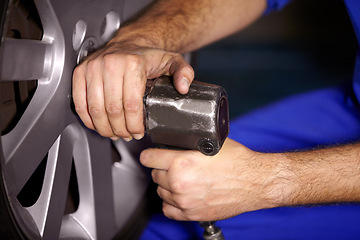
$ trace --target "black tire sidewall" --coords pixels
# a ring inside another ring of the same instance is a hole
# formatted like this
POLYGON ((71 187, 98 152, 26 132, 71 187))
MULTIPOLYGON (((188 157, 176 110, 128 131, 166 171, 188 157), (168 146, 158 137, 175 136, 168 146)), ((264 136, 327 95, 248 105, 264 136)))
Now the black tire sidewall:
MULTIPOLYGON (((5 187, 3 176, 2 163, 4 162, 2 149, 1 136, 0 139, 0 176, 0 234, 0 238, 5 240, 10 239, 14 240, 19 239, 26 239, 18 226, 12 213, 5 187)), ((9 4, 11 0, 4 0, 0 2, 0 57, 1 55, 2 45, 4 33, 6 28, 6 22, 9 4)), ((0 104, 0 113, 2 109, 2 104, 0 104)), ((0 91, 1 89, 1 83, 0 85, 0 91)))

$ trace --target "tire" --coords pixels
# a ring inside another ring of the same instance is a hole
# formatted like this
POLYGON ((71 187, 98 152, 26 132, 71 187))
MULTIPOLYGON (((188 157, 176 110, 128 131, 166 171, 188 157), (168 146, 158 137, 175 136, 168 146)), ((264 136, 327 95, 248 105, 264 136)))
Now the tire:
POLYGON ((121 23, 147 5, 151 1, 113 0, 75 1, 70 0, 3 0, 0 4, 0 31, 1 37, 0 54, 1 126, 0 149, 0 235, 2 239, 129 239, 136 238, 140 231, 139 222, 145 223, 145 205, 149 179, 147 172, 138 163, 139 153, 149 144, 146 140, 127 143, 121 140, 114 142, 100 136, 84 127, 73 110, 71 99, 71 78, 74 67, 90 52, 105 44, 119 27, 121 23))

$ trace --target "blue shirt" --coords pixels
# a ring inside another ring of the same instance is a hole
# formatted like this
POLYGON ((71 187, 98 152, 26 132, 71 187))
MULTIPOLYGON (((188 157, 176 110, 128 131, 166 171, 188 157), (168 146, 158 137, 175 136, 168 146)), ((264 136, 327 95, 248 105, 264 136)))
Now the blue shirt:
MULTIPOLYGON (((356 34, 359 45, 360 45, 360 0, 344 0, 345 3, 351 20, 354 28, 355 34, 356 34)), ((354 92, 358 100, 359 103, 360 101, 360 48, 358 48, 356 59, 355 67, 354 69, 353 84, 354 92)), ((292 1, 293 0, 267 0, 267 8, 264 13, 267 13, 274 10, 279 10, 283 8, 286 4, 292 1)))

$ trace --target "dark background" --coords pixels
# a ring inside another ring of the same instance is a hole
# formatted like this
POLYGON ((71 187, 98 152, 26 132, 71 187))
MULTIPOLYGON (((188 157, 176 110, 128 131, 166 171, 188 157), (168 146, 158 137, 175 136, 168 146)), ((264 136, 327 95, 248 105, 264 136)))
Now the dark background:
POLYGON ((351 81, 357 46, 355 35, 344 4, 342 0, 294 0, 281 11, 272 13, 263 17, 246 29, 221 41, 205 47, 196 53, 194 63, 196 74, 196 80, 213 83, 224 86, 228 93, 230 105, 230 117, 232 118, 285 97, 291 95, 314 89, 337 85, 347 81, 351 81))

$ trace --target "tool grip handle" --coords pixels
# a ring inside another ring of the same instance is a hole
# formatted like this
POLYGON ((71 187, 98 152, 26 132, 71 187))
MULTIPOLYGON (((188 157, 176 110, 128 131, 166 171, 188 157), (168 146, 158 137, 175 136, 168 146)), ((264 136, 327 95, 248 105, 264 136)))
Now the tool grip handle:
MULTIPOLYGON (((215 225, 215 221, 198 221, 199 225, 204 229, 203 236, 204 240, 223 240, 225 239, 220 228, 215 225)), ((164 145, 157 145, 157 148, 163 149, 182 150, 186 150, 182 148, 175 148, 170 146, 164 145)))
MULTIPOLYGON (((168 149, 187 149, 198 150, 206 155, 214 155, 218 153, 222 146, 229 132, 229 115, 227 95, 225 89, 220 86, 204 83, 194 81, 190 87, 189 92, 185 95, 179 94, 173 86, 171 78, 165 76, 152 80, 148 81, 146 91, 144 97, 144 116, 145 128, 151 137, 153 142, 157 144, 159 148, 168 149)), ((225 240, 220 228, 216 226, 214 221, 204 221, 199 223, 204 230, 203 236, 205 240, 225 240)))

